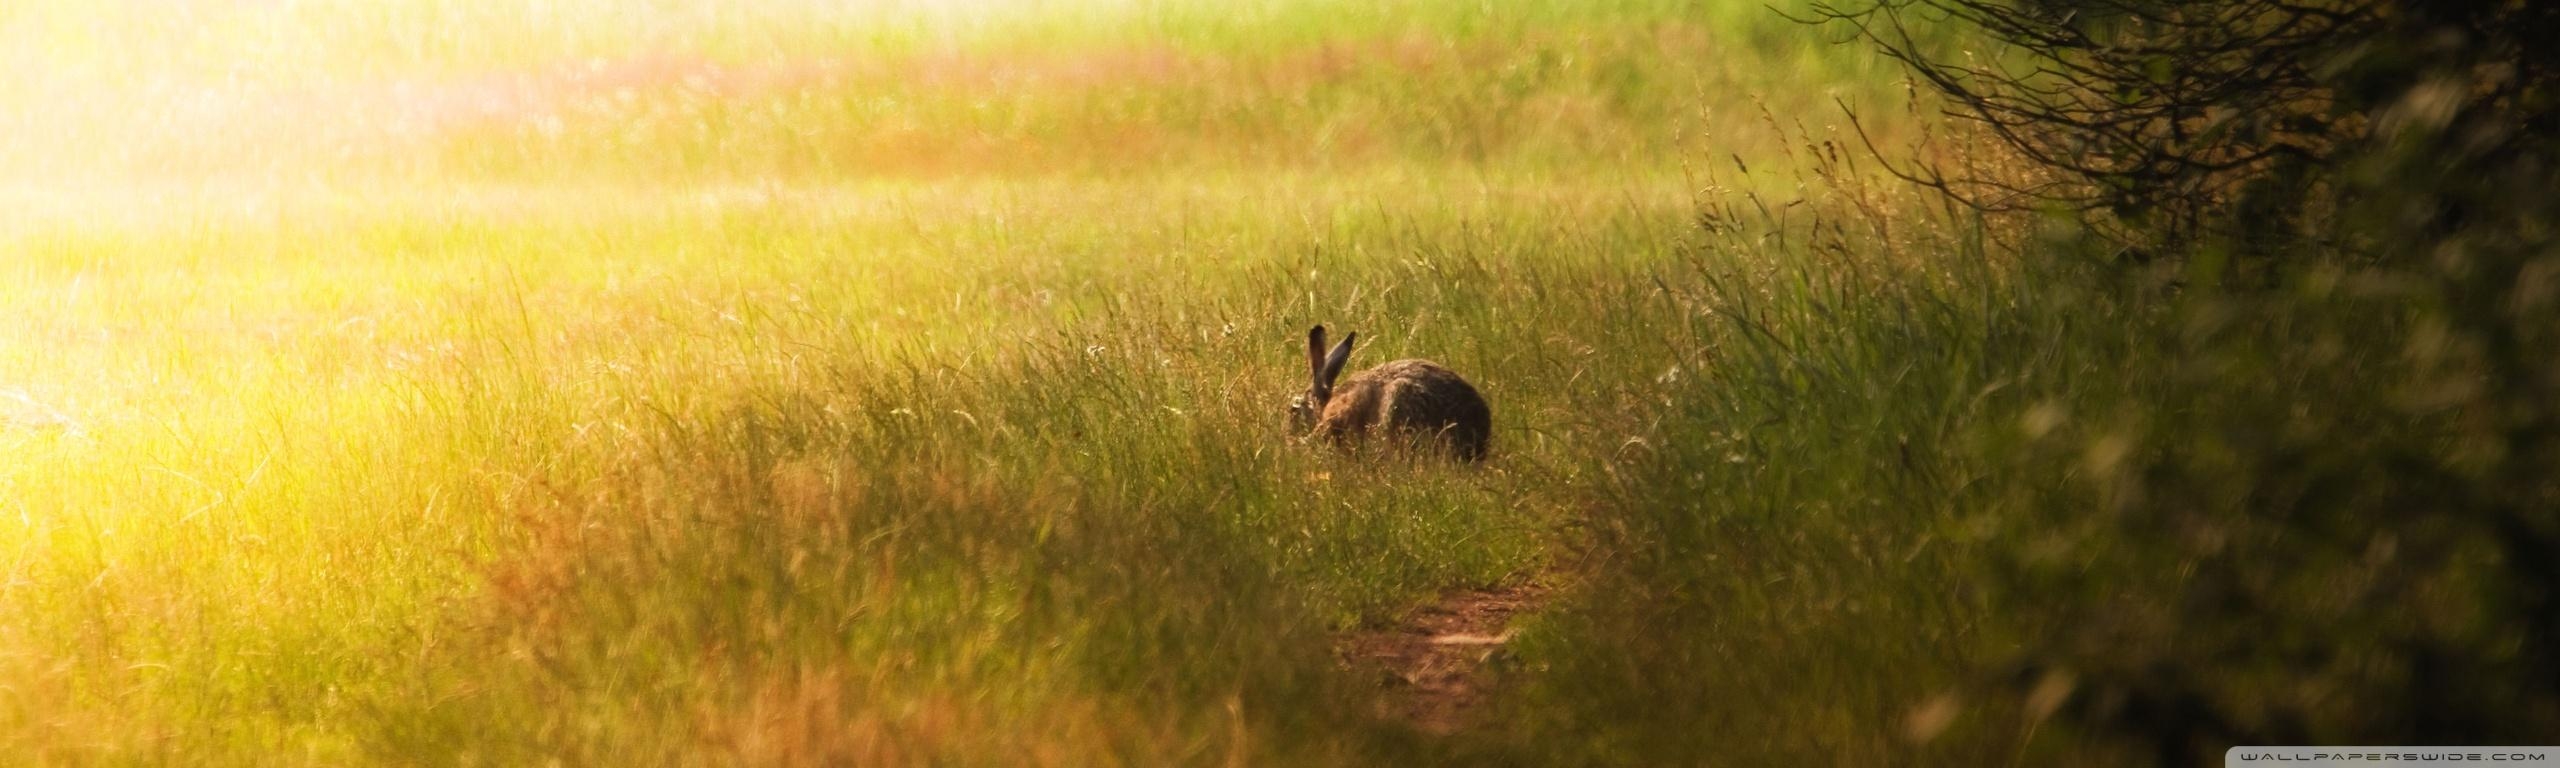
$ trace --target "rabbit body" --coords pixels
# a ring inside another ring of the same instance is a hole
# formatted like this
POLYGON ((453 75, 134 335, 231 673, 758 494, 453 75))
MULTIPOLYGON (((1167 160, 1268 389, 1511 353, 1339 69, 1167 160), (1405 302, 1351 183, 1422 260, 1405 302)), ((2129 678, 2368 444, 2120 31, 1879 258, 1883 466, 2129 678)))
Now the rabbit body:
POLYGON ((1490 435, 1490 410, 1476 390, 1455 372, 1428 360, 1408 359, 1387 363, 1356 374, 1339 385, 1314 430, 1332 441, 1359 440, 1375 429, 1409 437, 1428 436, 1437 438, 1458 458, 1473 461, 1485 456, 1490 435))
POLYGON ((1348 335, 1332 354, 1324 355, 1322 326, 1310 331, 1311 388, 1292 408, 1297 425, 1315 436, 1340 445, 1358 443, 1381 431, 1409 440, 1431 440, 1460 460, 1479 461, 1486 455, 1491 434, 1491 411, 1476 389, 1456 373, 1436 363, 1418 359, 1397 360, 1355 374, 1335 385, 1356 334, 1348 335))

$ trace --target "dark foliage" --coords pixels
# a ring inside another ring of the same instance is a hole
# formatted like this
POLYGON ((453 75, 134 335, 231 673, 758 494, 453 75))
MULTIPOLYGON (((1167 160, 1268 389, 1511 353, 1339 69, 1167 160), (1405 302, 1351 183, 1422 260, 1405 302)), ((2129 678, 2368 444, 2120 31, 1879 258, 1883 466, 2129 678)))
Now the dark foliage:
MULTIPOLYGON (((1820 19, 1841 25, 1903 63, 1959 116, 1977 121, 2045 173, 2027 180, 1951 173, 1930 166, 1901 169, 1907 177, 1979 207, 2007 210, 2061 208, 2081 214, 2138 261, 2206 244, 2247 256, 2280 256, 2312 247, 2367 259, 2386 255, 2347 237, 2341 219, 2364 189, 2342 173, 2359 158, 2402 147, 2417 129, 2455 161, 2492 165, 2550 155, 2560 110, 2560 4, 2512 0, 1879 0, 1873 3, 1816 6, 1820 19), (1942 33, 1951 27, 1965 43, 1991 42, 1990 48, 1968 51, 1942 33)), ((2469 214, 2451 205, 2430 214, 2450 224, 2469 214)))
POLYGON ((1991 677, 2067 682, 2077 693, 2060 713, 2151 747, 2163 763, 2206 761, 2232 743, 2519 743, 2560 723, 2560 398, 2560 79, 2560 4, 2514 0, 1885 0, 1818 11, 1881 49, 2025 160, 2032 173, 1986 178, 1919 164, 1898 173, 1981 210, 2070 211, 2111 255, 2176 267, 2186 286, 2136 329, 2145 384, 2128 388, 2103 471, 2059 445, 2031 447, 2018 459, 2060 479, 2006 523, 2017 540, 2077 534, 2076 545, 2014 557, 2004 574, 2021 613, 2053 606, 2024 655, 1991 677), (1992 43, 1968 53, 1952 40, 1992 43))

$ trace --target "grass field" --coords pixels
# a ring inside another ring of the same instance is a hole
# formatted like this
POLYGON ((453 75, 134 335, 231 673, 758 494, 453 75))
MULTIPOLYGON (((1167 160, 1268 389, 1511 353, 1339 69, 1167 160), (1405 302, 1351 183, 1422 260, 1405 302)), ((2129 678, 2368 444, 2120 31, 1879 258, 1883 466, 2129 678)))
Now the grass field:
POLYGON ((1751 3, 1559 0, 1514 3, 1142 2, 869 5, 575 0, 530 10, 405 0, 383 4, 57 3, 0 11, 11 71, 0 278, 0 698, 0 761, 12 764, 469 765, 1772 763, 2140 762, 2127 747, 2047 721, 2052 698, 1956 698, 1965 674, 2063 614, 1999 613, 2028 601, 1976 589, 1985 549, 2075 552, 1999 515, 2046 482, 1992 483, 1994 447, 2044 439, 2068 476, 2106 472, 2130 449, 2108 419, 2058 405, 2116 358, 2063 313, 2022 309, 1991 231, 1884 183, 1838 110, 1856 104, 1886 152, 1932 152, 1890 65, 1751 3), (1475 379, 1496 411, 1495 458, 1482 468, 1333 454, 1284 439, 1283 404, 1301 382, 1296 340, 1312 322, 1362 333, 1361 362, 1429 356, 1475 379), (1328 639, 1456 589, 1536 580, 1560 596, 1523 626, 1484 728, 1436 738, 1370 715, 1375 680, 1337 664, 1328 639))

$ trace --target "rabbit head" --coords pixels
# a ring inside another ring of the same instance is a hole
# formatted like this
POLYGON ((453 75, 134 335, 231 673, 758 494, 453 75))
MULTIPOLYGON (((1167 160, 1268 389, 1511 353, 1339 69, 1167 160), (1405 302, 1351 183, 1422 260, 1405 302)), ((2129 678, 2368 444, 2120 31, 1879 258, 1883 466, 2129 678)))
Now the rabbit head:
POLYGON ((1323 414, 1332 397, 1333 388, 1349 358, 1357 333, 1346 334, 1339 344, 1327 352, 1325 326, 1315 325, 1308 333, 1307 357, 1311 376, 1308 389, 1293 398, 1290 407, 1290 428, 1295 435, 1310 432, 1323 414))

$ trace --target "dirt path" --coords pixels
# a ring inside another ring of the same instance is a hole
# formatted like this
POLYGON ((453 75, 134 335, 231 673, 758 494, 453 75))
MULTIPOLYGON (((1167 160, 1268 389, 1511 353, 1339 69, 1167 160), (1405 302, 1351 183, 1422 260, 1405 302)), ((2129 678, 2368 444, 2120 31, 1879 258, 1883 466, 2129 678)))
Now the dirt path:
POLYGON ((1549 590, 1534 584, 1493 589, 1451 591, 1433 603, 1417 608, 1390 626, 1349 632, 1336 640, 1336 654, 1346 668, 1374 672, 1379 685, 1378 715, 1407 722, 1427 733, 1446 735, 1467 728, 1475 706, 1484 700, 1493 676, 1487 662, 1501 652, 1511 633, 1513 619, 1544 604, 1549 590))

